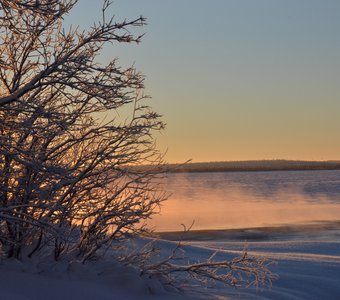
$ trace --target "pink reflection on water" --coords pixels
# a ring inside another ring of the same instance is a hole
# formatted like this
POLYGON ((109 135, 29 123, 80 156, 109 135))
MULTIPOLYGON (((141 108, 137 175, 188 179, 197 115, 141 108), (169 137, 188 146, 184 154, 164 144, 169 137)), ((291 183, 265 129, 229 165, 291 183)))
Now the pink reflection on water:
POLYGON ((169 200, 165 202, 160 215, 156 215, 149 223, 157 231, 175 231, 184 229, 181 224, 188 226, 195 220, 194 229, 224 229, 257 227, 288 224, 305 223, 317 221, 332 221, 339 220, 340 212, 340 203, 336 203, 332 202, 325 196, 320 195, 311 201, 310 197, 297 191, 288 191, 286 190, 278 191, 273 198, 260 197, 242 189, 236 189, 225 191, 212 189, 202 189, 192 197, 188 197, 188 191, 185 189, 178 189, 169 200))

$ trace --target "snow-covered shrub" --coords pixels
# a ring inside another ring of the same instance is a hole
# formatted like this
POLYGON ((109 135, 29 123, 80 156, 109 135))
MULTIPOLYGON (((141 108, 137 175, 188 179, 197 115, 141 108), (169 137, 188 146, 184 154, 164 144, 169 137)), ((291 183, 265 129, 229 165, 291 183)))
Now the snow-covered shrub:
POLYGON ((124 20, 120 22, 107 17, 108 1, 103 1, 103 18, 86 32, 75 28, 63 29, 63 20, 78 1, 74 0, 13 0, 9 1, 1 0, 0 5, 0 217, 0 245, 7 257, 20 257, 23 248, 30 249, 28 256, 45 247, 53 250, 56 258, 69 251, 78 251, 78 257, 84 261, 90 258, 101 248, 131 232, 143 230, 143 221, 149 218, 164 198, 156 185, 161 157, 154 146, 153 132, 164 128, 159 116, 144 104, 147 97, 143 95, 143 77, 133 67, 125 69, 118 66, 116 58, 104 65, 97 60, 105 44, 117 43, 138 43, 141 37, 130 34, 131 28, 143 26, 145 22, 143 16, 131 21, 124 20), (136 169, 134 165, 149 164, 148 168, 136 169))
POLYGON ((271 271, 270 267, 274 262, 268 258, 249 254, 246 245, 241 253, 231 253, 224 251, 215 251, 198 247, 193 247, 180 241, 176 243, 168 241, 156 239, 146 239, 142 240, 137 240, 134 250, 129 244, 129 250, 121 255, 121 261, 125 264, 130 265, 140 270, 141 275, 151 278, 155 278, 159 280, 165 285, 169 285, 178 289, 189 289, 196 286, 210 287, 214 287, 219 284, 233 288, 254 286, 257 288, 262 285, 271 286, 273 280, 277 280, 278 276, 271 271))
MULTIPOLYGON (((162 129, 164 125, 157 114, 143 103, 148 99, 143 93, 143 77, 133 67, 125 69, 118 66, 115 58, 104 66, 98 58, 104 46, 113 43, 137 43, 141 40, 130 33, 131 28, 143 26, 145 22, 143 16, 131 21, 126 20, 119 22, 107 17, 108 0, 103 1, 102 19, 87 31, 82 31, 77 28, 63 29, 64 18, 75 5, 78 0, 0 0, 0 213, 0 251, 3 256, 19 258, 39 254, 57 259, 63 256, 85 262, 110 247, 112 243, 133 233, 141 233, 144 229, 144 223, 157 209, 166 196, 158 187, 159 178, 162 174, 162 157, 155 148, 153 132, 162 129)), ((175 263, 178 247, 173 254, 163 260, 155 261, 157 254, 152 251, 136 256, 126 255, 125 261, 136 259, 143 273, 160 278, 167 283, 175 283, 176 273, 186 274, 202 283, 213 280, 233 285, 239 284, 242 274, 255 276, 257 282, 266 281, 271 276, 266 267, 266 262, 246 255, 231 261, 215 261, 213 256, 204 262, 181 265, 175 263)))

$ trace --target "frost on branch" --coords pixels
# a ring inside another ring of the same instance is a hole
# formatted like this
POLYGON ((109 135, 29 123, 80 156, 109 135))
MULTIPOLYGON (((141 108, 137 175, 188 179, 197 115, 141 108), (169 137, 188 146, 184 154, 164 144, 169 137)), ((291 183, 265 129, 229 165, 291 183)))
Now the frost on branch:
POLYGON ((140 250, 130 252, 128 255, 123 255, 121 260, 128 265, 137 266, 141 271, 141 275, 158 278, 165 284, 181 288, 198 286, 212 287, 218 284, 237 288, 254 286, 257 288, 262 285, 271 286, 272 282, 278 278, 277 274, 272 273, 268 267, 274 262, 264 257, 250 255, 245 248, 240 255, 231 254, 220 252, 214 252, 209 256, 202 255, 202 259, 187 257, 186 246, 179 242, 177 244, 169 255, 165 258, 160 248, 156 245, 161 241, 153 240, 148 243, 140 250))
MULTIPOLYGON (((130 21, 117 21, 107 16, 110 1, 103 1, 102 18, 87 31, 82 31, 76 27, 64 30, 63 23, 65 17, 76 4, 78 0, 0 0, 0 252, 3 256, 16 258, 49 252, 57 259, 64 255, 75 255, 83 263, 110 248, 113 242, 144 231, 144 224, 157 209, 166 197, 157 184, 162 173, 162 157, 155 147, 153 134, 164 127, 159 115, 145 104, 147 98, 143 93, 144 85, 143 76, 132 67, 124 69, 118 65, 117 59, 113 59, 104 65, 97 59, 106 44, 125 43, 138 43, 142 37, 131 34, 133 28, 145 25, 144 17, 140 17, 130 21)), ((251 284, 265 283, 273 278, 267 267, 267 261, 246 254, 231 260, 215 260, 215 256, 200 262, 179 263, 179 245, 170 256, 157 262, 157 252, 147 251, 138 256, 129 255, 124 258, 138 263, 145 274, 158 277, 171 284, 182 278, 208 284, 212 281, 234 286, 247 282, 251 284)))
POLYGON ((147 98, 143 93, 143 76, 133 68, 123 69, 114 58, 105 65, 99 63, 97 58, 105 44, 124 43, 138 43, 141 37, 130 34, 132 27, 144 26, 144 17, 129 21, 118 21, 107 17, 110 1, 104 1, 102 19, 91 27, 88 32, 73 28, 67 30, 63 28, 63 19, 78 1, 72 0, 8 1, 0 0, 0 234, 0 246, 3 254, 10 257, 30 256, 42 249, 53 249, 55 258, 70 251, 77 253, 80 260, 85 261, 95 255, 99 250, 125 235, 143 230, 143 224, 157 209, 164 197, 157 184, 160 174, 161 156, 155 148, 153 134, 164 126, 158 115, 145 104, 147 98), (152 165, 147 169, 133 167, 143 164, 152 165))

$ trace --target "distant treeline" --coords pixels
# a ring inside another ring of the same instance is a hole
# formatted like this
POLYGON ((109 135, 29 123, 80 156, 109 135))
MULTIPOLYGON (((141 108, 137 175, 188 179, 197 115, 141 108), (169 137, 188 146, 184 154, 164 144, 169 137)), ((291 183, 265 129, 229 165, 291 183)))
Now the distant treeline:
POLYGON ((238 161, 216 162, 192 163, 183 164, 183 165, 170 164, 163 166, 170 172, 221 172, 244 171, 272 171, 295 170, 333 170, 340 169, 340 161, 304 161, 282 160, 254 160, 250 161, 238 161))

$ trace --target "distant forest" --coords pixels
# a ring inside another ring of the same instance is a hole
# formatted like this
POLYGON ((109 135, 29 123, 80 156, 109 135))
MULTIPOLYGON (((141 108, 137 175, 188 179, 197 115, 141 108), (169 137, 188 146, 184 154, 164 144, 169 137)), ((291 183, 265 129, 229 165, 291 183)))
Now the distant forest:
POLYGON ((171 164, 165 165, 169 172, 221 172, 244 171, 281 171, 288 170, 286 171, 299 170, 333 170, 340 169, 340 161, 305 161, 283 160, 252 160, 248 161, 238 161, 216 162, 192 163, 182 164, 184 165, 171 164))

